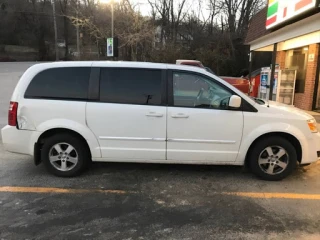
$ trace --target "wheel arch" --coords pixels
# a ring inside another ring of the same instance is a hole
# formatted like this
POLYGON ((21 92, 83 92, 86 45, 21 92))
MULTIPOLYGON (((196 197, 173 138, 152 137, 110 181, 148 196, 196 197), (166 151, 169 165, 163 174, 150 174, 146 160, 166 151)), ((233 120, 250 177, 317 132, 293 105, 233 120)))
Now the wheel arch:
POLYGON ((296 150, 298 162, 301 163, 302 159, 302 147, 300 142, 296 137, 289 133, 281 132, 269 132, 271 133, 266 133, 260 136, 253 141, 250 146, 246 154, 245 161, 245 166, 248 167, 249 167, 249 159, 248 159, 252 150, 257 142, 258 142, 262 139, 268 137, 281 137, 286 139, 293 145, 296 150))
MULTIPOLYGON (((90 155, 90 159, 92 156, 92 152, 89 145, 88 141, 79 133, 73 130, 65 128, 54 128, 45 131, 40 135, 36 143, 35 152, 36 150, 39 154, 41 152, 42 146, 45 140, 46 139, 60 133, 66 133, 74 136, 80 139, 81 139, 86 146, 90 155)), ((41 159, 36 159, 38 160, 34 163, 37 165, 41 162, 41 159)))

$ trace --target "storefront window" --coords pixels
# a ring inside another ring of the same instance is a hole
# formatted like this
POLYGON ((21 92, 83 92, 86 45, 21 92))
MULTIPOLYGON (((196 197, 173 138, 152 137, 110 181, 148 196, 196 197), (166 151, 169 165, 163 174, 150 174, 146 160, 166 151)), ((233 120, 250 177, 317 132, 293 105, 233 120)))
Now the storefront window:
POLYGON ((286 51, 286 55, 285 68, 288 69, 297 70, 297 78, 295 92, 298 93, 304 93, 306 73, 307 67, 308 47, 302 47, 304 48, 300 48, 286 51))

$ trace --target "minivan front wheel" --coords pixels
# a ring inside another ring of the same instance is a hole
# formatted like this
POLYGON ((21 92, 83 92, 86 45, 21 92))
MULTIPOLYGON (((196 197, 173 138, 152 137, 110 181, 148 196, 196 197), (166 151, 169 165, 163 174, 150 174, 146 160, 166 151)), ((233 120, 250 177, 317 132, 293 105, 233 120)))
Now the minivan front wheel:
POLYGON ((252 150, 249 156, 250 165, 252 172, 261 178, 265 180, 275 181, 283 179, 292 173, 296 166, 297 162, 297 155, 296 151, 294 147, 289 141, 284 138, 280 137, 268 137, 260 140, 254 145, 252 150))
POLYGON ((53 174, 57 176, 64 177, 73 177, 78 175, 86 169, 89 162, 89 152, 86 146, 81 139, 79 139, 75 136, 67 134, 58 134, 46 139, 42 148, 41 153, 42 159, 48 171, 53 174))

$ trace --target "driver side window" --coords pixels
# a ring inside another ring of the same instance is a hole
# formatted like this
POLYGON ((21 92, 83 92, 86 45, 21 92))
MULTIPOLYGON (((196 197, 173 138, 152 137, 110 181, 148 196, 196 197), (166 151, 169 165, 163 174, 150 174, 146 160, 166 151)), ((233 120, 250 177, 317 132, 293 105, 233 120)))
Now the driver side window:
POLYGON ((196 74, 188 73, 177 72, 173 72, 173 90, 174 106, 181 107, 207 108, 218 109, 228 109, 229 100, 232 95, 232 93, 210 79, 196 74))

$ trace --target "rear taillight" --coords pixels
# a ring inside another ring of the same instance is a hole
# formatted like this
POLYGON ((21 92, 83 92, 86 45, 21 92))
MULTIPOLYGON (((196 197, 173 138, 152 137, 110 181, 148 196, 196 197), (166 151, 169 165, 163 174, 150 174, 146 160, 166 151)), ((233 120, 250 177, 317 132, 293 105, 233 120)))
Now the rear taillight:
POLYGON ((16 102, 10 102, 10 105, 8 115, 8 124, 11 126, 16 126, 17 124, 17 117, 18 103, 16 102))

